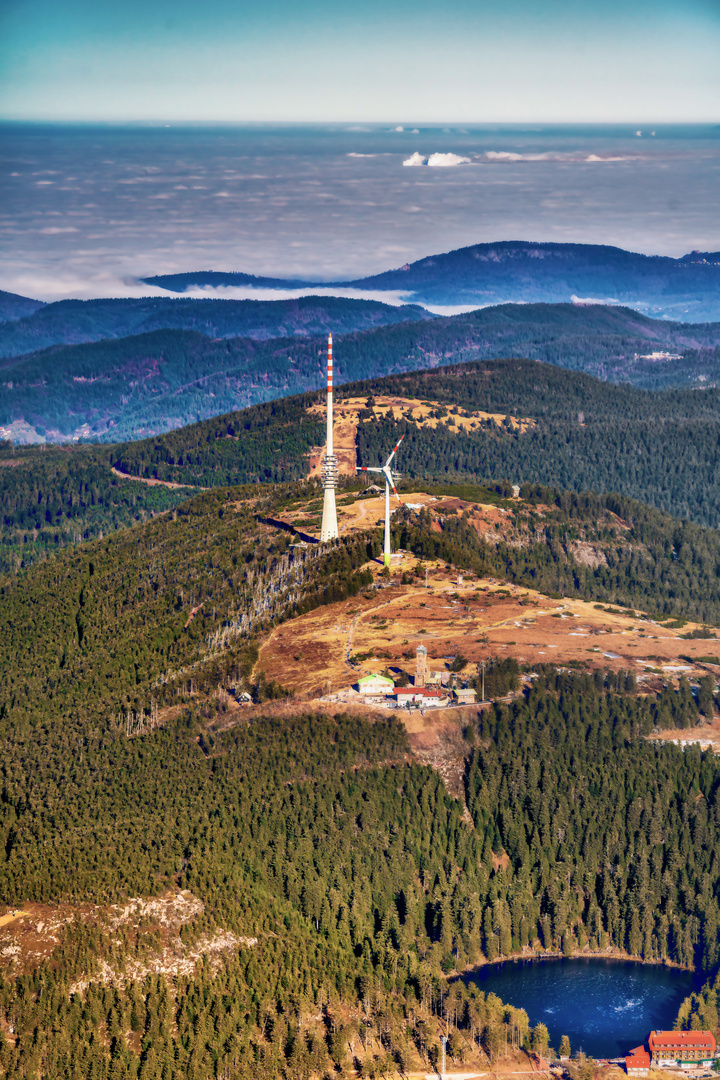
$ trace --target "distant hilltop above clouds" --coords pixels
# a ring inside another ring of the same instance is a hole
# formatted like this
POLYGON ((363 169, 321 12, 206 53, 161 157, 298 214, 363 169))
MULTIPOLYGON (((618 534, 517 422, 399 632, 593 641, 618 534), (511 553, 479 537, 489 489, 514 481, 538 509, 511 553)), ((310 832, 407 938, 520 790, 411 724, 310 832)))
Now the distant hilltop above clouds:
POLYGON ((336 282, 258 277, 244 273, 204 271, 162 275, 141 279, 147 284, 180 294, 199 287, 210 291, 235 287, 300 291, 313 289, 370 292, 377 298, 385 292, 410 303, 433 307, 473 308, 503 303, 574 302, 629 306, 654 317, 699 322, 720 320, 720 252, 693 252, 678 258, 637 254, 609 246, 518 241, 478 244, 433 256, 365 278, 336 282))

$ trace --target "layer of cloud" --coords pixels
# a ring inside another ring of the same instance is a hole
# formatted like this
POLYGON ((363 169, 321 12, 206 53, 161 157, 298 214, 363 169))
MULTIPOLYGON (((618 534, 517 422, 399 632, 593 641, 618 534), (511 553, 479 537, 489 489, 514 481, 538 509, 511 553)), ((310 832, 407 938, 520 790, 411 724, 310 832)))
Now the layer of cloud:
MULTIPOLYGON (((102 273, 86 275, 70 271, 51 275, 27 272, 10 277, 0 273, 0 289, 48 302, 74 298, 83 300, 113 298, 173 297, 179 295, 140 280, 111 273, 102 273)), ((378 301, 393 306, 399 306, 412 302, 412 294, 404 290, 363 290, 329 285, 294 289, 255 288, 250 286, 195 286, 180 295, 193 299, 266 300, 296 299, 307 296, 332 297, 378 301)))
POLYGON ((519 153, 511 151, 491 151, 476 156, 477 160, 482 160, 493 163, 545 162, 558 163, 592 163, 626 161, 638 160, 636 154, 617 155, 592 153, 588 155, 586 151, 568 152, 553 151, 534 153, 519 153))

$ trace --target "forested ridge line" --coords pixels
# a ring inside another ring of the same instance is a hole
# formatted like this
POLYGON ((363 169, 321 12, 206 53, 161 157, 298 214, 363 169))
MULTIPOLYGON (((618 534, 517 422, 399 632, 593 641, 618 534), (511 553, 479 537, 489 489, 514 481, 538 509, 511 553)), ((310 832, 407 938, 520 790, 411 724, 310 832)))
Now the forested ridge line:
MULTIPOLYGON (((0 408, 0 425, 23 421, 54 442, 69 436, 113 440, 151 436, 224 411, 322 387, 325 334, 299 339, 291 334, 264 341, 249 337, 209 337, 195 329, 156 328, 121 338, 74 345, 59 345, 2 361, 5 392, 0 408)), ((340 333, 336 338, 337 384, 426 368, 510 356, 522 356, 612 380, 652 388, 668 386, 716 386, 719 376, 720 323, 686 325, 649 319, 627 309, 560 304, 504 305, 448 317, 419 318, 368 329, 340 333), (666 353, 660 366, 652 353, 666 353)), ((47 319, 47 307, 31 318, 47 319)), ((181 306, 189 301, 168 301, 181 306)))
MULTIPOLYGON (((63 717, 76 709, 93 718, 129 710, 140 712, 177 700, 193 677, 198 685, 216 685, 231 673, 236 680, 247 674, 249 642, 275 622, 352 594, 369 583, 365 564, 379 549, 379 530, 350 534, 329 547, 294 548, 292 534, 263 525, 263 518, 282 516, 282 505, 310 505, 321 496, 317 481, 293 485, 211 490, 142 525, 76 547, 0 583, 0 718, 18 730, 36 726, 40 717, 63 717)), ((526 485, 519 498, 504 503, 513 512, 504 539, 490 543, 462 515, 444 515, 439 532, 427 511, 400 510, 393 517, 394 544, 415 552, 421 558, 439 558, 461 568, 527 585, 542 592, 620 604, 663 618, 683 618, 720 626, 720 539, 715 531, 677 520, 623 497, 582 495, 526 485), (577 558, 577 542, 589 543, 598 556, 594 567, 577 558)), ((449 487, 473 503, 502 497, 487 488, 449 487)))
MULTIPOLYGON (((537 482, 580 491, 616 491, 715 528, 720 520, 720 390, 651 393, 613 386, 548 365, 514 360, 492 361, 350 384, 337 392, 347 396, 381 394, 422 399, 435 405, 440 421, 436 429, 416 427, 398 408, 392 417, 375 416, 371 407, 362 412, 357 444, 361 464, 384 456, 404 431, 400 469, 412 482, 438 480, 537 482), (523 435, 504 425, 478 423, 469 431, 459 430, 449 414, 457 408, 534 417, 535 423, 523 435)), ((126 526, 182 502, 191 492, 161 492, 123 481, 109 472, 111 465, 132 476, 155 478, 200 487, 297 481, 307 474, 309 451, 323 442, 323 424, 306 410, 319 396, 314 392, 233 412, 137 443, 56 448, 14 448, 8 443, 0 444, 0 509, 3 526, 0 547, 0 571, 17 569, 67 546, 126 526)))
MULTIPOLYGON (((491 360, 349 383, 336 392, 342 398, 377 394, 417 399, 437 405, 439 414, 454 408, 534 418, 535 424, 522 434, 507 426, 479 422, 471 431, 459 430, 447 414, 437 428, 419 428, 398 408, 393 416, 382 417, 369 408, 362 413, 357 443, 361 465, 387 454, 403 431, 406 435, 398 468, 410 479, 509 480, 516 483, 537 482, 580 491, 620 492, 676 515, 716 527, 720 522, 720 390, 651 392, 619 387, 549 365, 525 360, 491 360)), ((301 455, 322 441, 322 431, 301 426, 296 435, 307 438, 304 449, 294 440, 293 427, 318 395, 307 395, 216 418, 155 439, 127 444, 115 451, 116 464, 131 474, 198 484, 245 482, 252 454, 256 471, 263 479, 291 479, 290 469, 302 469, 301 455), (238 459, 233 455, 232 438, 239 438, 250 450, 238 459), (286 469, 284 477, 277 474, 279 465, 286 469)))
POLYGON ((18 356, 61 344, 73 345, 130 336, 162 329, 182 329, 196 331, 211 339, 243 337, 259 340, 294 336, 316 336, 331 331, 337 334, 400 321, 433 318, 429 311, 414 305, 393 306, 374 300, 311 295, 294 299, 263 300, 236 300, 182 297, 108 298, 88 300, 67 299, 43 305, 32 301, 25 302, 33 310, 12 321, 0 322, 0 357, 18 356))

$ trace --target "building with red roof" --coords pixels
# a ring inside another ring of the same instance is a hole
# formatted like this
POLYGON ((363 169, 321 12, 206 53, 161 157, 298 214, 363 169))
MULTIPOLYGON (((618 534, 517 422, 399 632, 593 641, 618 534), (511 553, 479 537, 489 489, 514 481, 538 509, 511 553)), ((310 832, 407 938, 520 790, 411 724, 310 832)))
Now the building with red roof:
POLYGON ((652 1031, 648 1039, 648 1045, 653 1065, 661 1066, 665 1064, 692 1065, 710 1063, 716 1056, 717 1050, 715 1036, 709 1031, 652 1031))
POLYGON ((651 1060, 649 1052, 646 1050, 644 1044, 631 1050, 625 1059, 627 1075, 631 1075, 645 1072, 650 1068, 651 1060))
POLYGON ((651 1031, 645 1045, 634 1048, 625 1058, 627 1074, 635 1074, 646 1071, 652 1066, 656 1067, 687 1068, 711 1064, 717 1056, 717 1047, 714 1035, 709 1031, 651 1031))
POLYGON ((428 688, 419 688, 410 686, 401 688, 397 687, 391 692, 400 700, 424 701, 422 700, 435 701, 448 698, 447 692, 428 688))

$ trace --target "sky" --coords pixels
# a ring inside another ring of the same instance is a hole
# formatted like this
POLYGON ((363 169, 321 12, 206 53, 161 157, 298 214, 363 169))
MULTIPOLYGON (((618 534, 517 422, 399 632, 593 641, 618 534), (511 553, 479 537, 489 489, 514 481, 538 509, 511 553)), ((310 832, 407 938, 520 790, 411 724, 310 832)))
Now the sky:
POLYGON ((0 118, 13 120, 143 122, 351 121, 560 122, 720 122, 720 0, 502 0, 336 0, 203 0, 0 0, 0 118))

